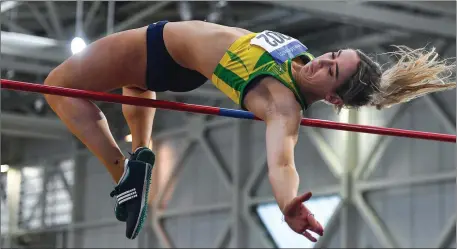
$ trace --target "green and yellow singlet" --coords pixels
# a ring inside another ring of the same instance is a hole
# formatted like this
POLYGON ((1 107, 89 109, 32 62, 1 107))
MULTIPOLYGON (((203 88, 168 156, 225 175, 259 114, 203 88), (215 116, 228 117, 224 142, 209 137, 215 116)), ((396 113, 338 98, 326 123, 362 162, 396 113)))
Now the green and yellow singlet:
POLYGON ((297 40, 293 38, 277 32, 267 31, 259 33, 253 33, 241 37, 232 44, 221 59, 212 76, 211 80, 216 87, 236 103, 244 109, 243 103, 244 91, 249 83, 256 77, 262 75, 268 75, 275 78, 291 90, 300 104, 302 109, 306 109, 306 102, 297 85, 292 75, 291 67, 293 59, 299 57, 307 62, 314 59, 313 55, 307 52, 307 48, 297 40))

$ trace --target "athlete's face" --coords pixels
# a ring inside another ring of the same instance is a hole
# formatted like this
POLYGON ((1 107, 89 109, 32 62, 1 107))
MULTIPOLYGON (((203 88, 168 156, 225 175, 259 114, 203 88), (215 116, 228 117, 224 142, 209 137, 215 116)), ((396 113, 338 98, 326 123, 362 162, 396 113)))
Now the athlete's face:
POLYGON ((307 87, 316 95, 333 104, 340 105, 342 104, 341 99, 336 95, 335 90, 356 72, 360 59, 355 50, 348 49, 346 50, 342 50, 326 53, 314 59, 303 67, 300 72, 300 76, 308 85, 307 87))

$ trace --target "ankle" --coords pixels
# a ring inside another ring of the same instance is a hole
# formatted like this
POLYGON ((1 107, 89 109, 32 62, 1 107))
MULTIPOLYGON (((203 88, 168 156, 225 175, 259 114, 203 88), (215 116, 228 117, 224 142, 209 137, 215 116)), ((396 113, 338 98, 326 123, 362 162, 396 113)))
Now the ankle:
POLYGON ((143 148, 147 148, 147 149, 151 150, 151 147, 144 145, 140 145, 138 146, 132 146, 132 153, 134 153, 139 149, 143 148))
POLYGON ((112 163, 110 167, 108 167, 108 170, 112 176, 112 177, 116 184, 117 184, 125 173, 125 166, 127 162, 127 158, 126 157, 122 157, 122 158, 117 159, 112 163))
POLYGON ((143 141, 137 142, 133 141, 132 146, 132 152, 133 152, 139 148, 147 148, 151 150, 152 150, 152 144, 153 146, 152 140, 150 141, 143 141))
POLYGON ((117 185, 118 184, 119 184, 125 176, 127 167, 127 164, 129 160, 126 158, 124 158, 121 164, 122 169, 122 173, 120 174, 118 179, 115 180, 117 185))

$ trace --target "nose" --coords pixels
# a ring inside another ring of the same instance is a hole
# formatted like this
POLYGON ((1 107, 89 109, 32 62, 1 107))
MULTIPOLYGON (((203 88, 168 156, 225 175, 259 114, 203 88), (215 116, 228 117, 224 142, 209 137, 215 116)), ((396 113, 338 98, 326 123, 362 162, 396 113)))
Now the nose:
POLYGON ((334 60, 324 59, 316 59, 312 61, 310 65, 311 67, 311 71, 314 73, 321 69, 322 68, 331 66, 335 63, 334 60))
POLYGON ((332 66, 335 62, 334 60, 324 59, 320 59, 318 62, 319 67, 330 66, 332 66))

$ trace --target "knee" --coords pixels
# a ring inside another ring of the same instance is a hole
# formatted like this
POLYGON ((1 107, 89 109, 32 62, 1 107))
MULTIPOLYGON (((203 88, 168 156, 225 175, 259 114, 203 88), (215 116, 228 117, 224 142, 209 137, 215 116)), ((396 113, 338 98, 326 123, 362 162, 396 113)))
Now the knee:
MULTIPOLYGON (((128 96, 147 99, 156 99, 156 93, 152 91, 148 90, 141 89, 136 87, 123 87, 123 94, 124 96, 128 96)), ((122 109, 125 116, 131 116, 140 115, 145 113, 145 111, 149 111, 153 109, 153 108, 128 105, 122 105, 122 109)))
MULTIPOLYGON (((58 76, 57 68, 50 72, 44 81, 43 84, 49 86, 59 86, 61 81, 58 76)), ((52 105, 62 96, 44 94, 44 96, 49 105, 52 105)))
POLYGON ((59 67, 56 67, 49 73, 45 79, 43 84, 45 85, 52 86, 57 86, 59 81, 58 79, 59 71, 60 70, 59 67))

